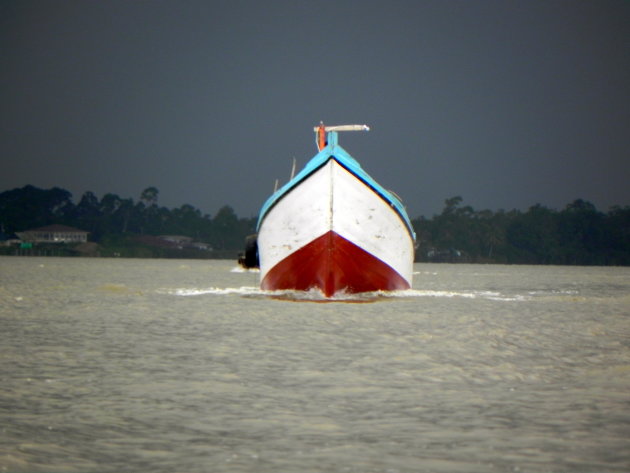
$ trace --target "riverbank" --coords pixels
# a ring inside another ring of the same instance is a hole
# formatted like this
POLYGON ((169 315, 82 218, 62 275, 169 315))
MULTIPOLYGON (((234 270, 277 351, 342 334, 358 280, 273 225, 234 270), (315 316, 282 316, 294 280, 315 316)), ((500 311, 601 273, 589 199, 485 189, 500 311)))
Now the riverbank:
POLYGON ((93 242, 71 243, 35 243, 27 247, 19 244, 0 247, 0 255, 9 256, 73 257, 105 257, 144 258, 198 259, 237 259, 238 251, 233 249, 202 249, 169 247, 153 245, 134 238, 126 238, 115 242, 99 243, 93 242))

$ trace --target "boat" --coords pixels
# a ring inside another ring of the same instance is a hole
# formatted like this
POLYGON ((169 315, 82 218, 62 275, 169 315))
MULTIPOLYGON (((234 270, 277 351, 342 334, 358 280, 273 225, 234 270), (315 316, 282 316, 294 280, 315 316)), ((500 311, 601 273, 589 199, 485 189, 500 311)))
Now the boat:
POLYGON ((415 240, 414 230, 401 200, 391 191, 385 189, 363 170, 361 166, 338 142, 338 132, 370 129, 365 125, 320 126, 314 127, 318 152, 304 168, 270 196, 262 206, 257 223, 256 248, 260 270, 260 285, 263 290, 319 290, 327 299, 343 293, 404 290, 411 287, 412 280, 415 240))

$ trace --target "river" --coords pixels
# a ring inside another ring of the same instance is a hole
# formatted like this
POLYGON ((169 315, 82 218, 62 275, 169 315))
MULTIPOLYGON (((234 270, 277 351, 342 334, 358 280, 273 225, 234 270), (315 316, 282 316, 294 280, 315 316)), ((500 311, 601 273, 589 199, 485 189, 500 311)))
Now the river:
POLYGON ((397 293, 349 296, 327 303, 316 293, 266 293, 257 288, 259 274, 239 270, 233 261, 0 257, 0 472, 356 472, 367 473, 440 472, 630 472, 630 268, 416 264, 413 289, 397 293))

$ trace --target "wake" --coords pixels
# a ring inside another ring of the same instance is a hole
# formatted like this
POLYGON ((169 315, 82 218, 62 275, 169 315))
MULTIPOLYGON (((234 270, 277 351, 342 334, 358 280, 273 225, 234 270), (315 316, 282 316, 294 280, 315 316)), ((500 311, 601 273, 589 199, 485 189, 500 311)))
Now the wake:
POLYGON ((221 296, 237 296, 253 298, 268 298, 300 302, 373 302, 385 300, 397 300, 431 298, 444 299, 477 299, 499 301, 524 301, 531 298, 524 295, 506 295, 493 291, 455 291, 421 290, 415 289, 392 291, 379 291, 360 293, 338 293, 328 299, 319 289, 312 289, 307 291, 289 290, 282 290, 270 291, 251 286, 221 288, 217 287, 199 288, 178 288, 160 291, 170 295, 182 297, 221 296))

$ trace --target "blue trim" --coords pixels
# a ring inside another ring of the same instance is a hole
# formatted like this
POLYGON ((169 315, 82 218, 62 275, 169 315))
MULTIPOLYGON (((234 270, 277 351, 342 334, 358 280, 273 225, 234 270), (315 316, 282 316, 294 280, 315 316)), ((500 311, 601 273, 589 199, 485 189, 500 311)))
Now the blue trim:
POLYGON ((402 203, 398 198, 379 184, 361 168, 360 164, 346 151, 338 144, 338 137, 337 132, 328 132, 327 137, 328 142, 327 146, 311 159, 301 171, 292 179, 271 195, 263 205, 259 214, 257 226, 258 231, 263 220, 272 207, 301 182, 325 164, 331 159, 334 159, 343 167, 363 182, 392 207, 404 222, 414 242, 416 237, 410 220, 402 203))

